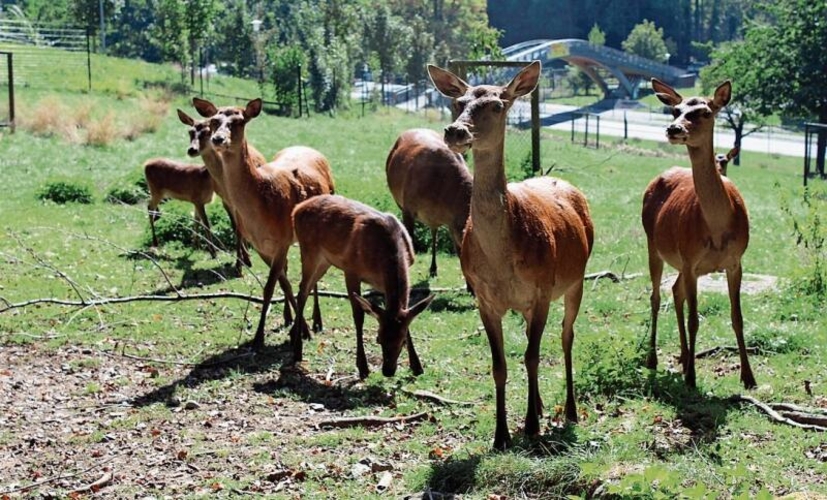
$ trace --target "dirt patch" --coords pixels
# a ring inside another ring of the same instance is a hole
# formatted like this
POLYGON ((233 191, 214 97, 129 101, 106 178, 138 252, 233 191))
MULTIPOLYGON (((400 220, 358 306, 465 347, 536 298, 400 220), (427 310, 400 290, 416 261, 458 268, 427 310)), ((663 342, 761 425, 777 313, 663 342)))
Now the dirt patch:
MULTIPOLYGON (((63 498, 75 491, 95 492, 97 497, 115 498, 155 496, 174 497, 214 493, 303 495, 305 481, 352 481, 355 462, 363 463, 362 480, 368 489, 389 473, 399 477, 418 458, 410 454, 389 460, 372 458, 363 441, 317 444, 327 430, 314 428, 316 422, 349 413, 387 414, 394 404, 391 396, 357 382, 347 373, 309 374, 241 362, 224 366, 179 366, 130 359, 88 348, 67 346, 56 349, 31 344, 23 346, 0 346, 0 496, 63 498), (41 482, 30 490, 14 491, 41 482)), ((407 431, 398 425, 373 431, 393 434, 389 441, 406 438, 407 431)))
MULTIPOLYGON (((741 290, 743 294, 756 294, 776 289, 778 282, 777 276, 744 273, 742 280, 741 290)), ((703 292, 728 293, 727 282, 725 273, 714 273, 702 276, 698 280, 698 291, 703 292)), ((669 292, 677 279, 677 274, 669 274, 662 280, 661 289, 669 292)))

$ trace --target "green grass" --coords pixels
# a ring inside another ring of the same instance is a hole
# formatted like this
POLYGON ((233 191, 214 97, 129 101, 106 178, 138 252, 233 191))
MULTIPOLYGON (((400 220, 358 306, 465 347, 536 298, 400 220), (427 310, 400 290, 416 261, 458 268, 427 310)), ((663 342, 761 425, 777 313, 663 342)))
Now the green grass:
MULTIPOLYGON (((299 392, 292 383, 276 384, 250 413, 337 402, 344 415, 415 413, 430 406, 396 390, 400 387, 428 390, 456 400, 476 402, 472 407, 432 407, 433 421, 397 429, 312 430, 296 434, 254 428, 234 445, 208 443, 209 430, 196 426, 177 430, 195 443, 192 452, 211 449, 217 461, 231 459, 237 446, 278 450, 254 453, 251 464, 309 471, 297 490, 308 497, 374 496, 373 486, 346 473, 364 455, 399 464, 390 493, 397 496, 426 488, 483 499, 491 493, 532 497, 587 496, 599 488, 618 497, 700 495, 701 489, 720 498, 805 491, 827 493, 825 464, 804 455, 824 440, 820 435, 774 424, 754 409, 729 403, 727 397, 741 392, 734 356, 698 360, 698 392, 686 391, 679 375, 666 370, 679 347, 672 305, 660 313, 661 367, 654 374, 640 367, 639 358, 649 319, 649 287, 640 206, 643 189, 651 178, 672 165, 689 165, 684 149, 651 142, 611 143, 597 151, 570 144, 566 133, 542 134, 542 167, 578 186, 589 199, 597 238, 587 272, 606 270, 643 276, 618 283, 589 281, 576 325, 575 366, 581 424, 561 428, 555 415, 565 396, 559 326, 563 304, 552 304, 541 357, 540 384, 547 413, 539 440, 525 440, 519 430, 525 409, 524 324, 517 314, 505 316, 509 425, 518 445, 508 453, 492 453, 494 404, 488 345, 472 298, 461 292, 441 294, 411 327, 426 373, 416 380, 409 378, 405 360, 396 379, 384 379, 376 371, 375 321, 366 320, 367 349, 375 371, 363 386, 347 389, 321 386, 299 392)), ((185 159, 186 129, 175 117, 174 107, 192 111, 185 97, 175 97, 157 132, 97 148, 21 132, 0 137, 0 168, 5 189, 0 201, 0 296, 11 303, 35 299, 172 293, 171 287, 186 293, 230 291, 259 295, 266 270, 258 258, 243 278, 233 278, 229 253, 213 260, 204 252, 173 244, 160 248, 151 260, 134 252, 146 251, 148 228, 145 206, 105 203, 104 198, 113 188, 132 186, 138 166, 151 156, 185 159), (53 178, 69 178, 92 188, 92 205, 43 203, 37 193, 53 178)), ((822 310, 805 296, 787 297, 787 282, 807 274, 806 256, 792 238, 792 224, 780 207, 787 202, 795 214, 801 214, 800 159, 742 152, 742 167, 729 169, 751 212, 751 241, 743 263, 746 272, 780 276, 781 290, 743 297, 746 337, 761 353, 752 357, 760 400, 824 406, 826 331, 822 310), (804 394, 804 380, 809 380, 815 396, 804 394)), ((155 358, 205 360, 229 351, 252 338, 258 308, 233 299, 168 303, 140 302, 85 309, 44 305, 0 313, 0 345, 33 344, 49 350, 77 345, 106 349, 114 343, 135 354, 155 358)), ((248 137, 268 158, 285 145, 305 144, 321 150, 332 162, 337 192, 386 210, 397 211, 385 184, 384 160, 398 133, 412 127, 442 128, 445 118, 383 110, 362 118, 350 113, 293 120, 262 115, 248 125, 248 137)), ((327 330, 305 345, 307 373, 353 374, 355 343, 349 304, 328 297, 321 302, 327 330)), ((235 405, 233 393, 279 377, 278 367, 252 363, 199 384, 174 386, 177 399, 235 405)), ((697 349, 734 344, 726 297, 705 292, 699 299, 702 316, 697 349)), ((107 82, 104 95, 58 94, 69 107, 83 98, 130 113, 138 104, 132 96, 134 82, 152 75, 107 82)), ((415 286, 464 287, 457 258, 444 252, 439 255, 439 278, 428 280, 428 256, 420 254, 410 274, 415 286)), ((135 411, 114 427, 167 421, 174 415, 154 404, 135 411)), ((508 138, 508 175, 519 178, 525 138, 514 132, 508 138)), ((204 486, 247 487, 251 482, 217 472, 204 486)), ((175 384, 177 378, 163 372, 136 390, 148 392, 175 384)), ((331 270, 319 284, 323 290, 344 291, 341 273, 331 270)), ((164 216, 190 220, 192 207, 169 201, 164 216)), ((109 389, 92 380, 77 390, 91 397, 109 389)), ((300 265, 295 249, 290 256, 290 281, 297 284, 300 265)), ((276 346, 286 341, 286 331, 270 332, 267 345, 276 346)), ((22 91, 23 103, 43 97, 42 90, 22 91)), ((275 305, 268 324, 280 324, 281 305, 275 305)), ((4 432, 0 442, 15 440, 4 432)))

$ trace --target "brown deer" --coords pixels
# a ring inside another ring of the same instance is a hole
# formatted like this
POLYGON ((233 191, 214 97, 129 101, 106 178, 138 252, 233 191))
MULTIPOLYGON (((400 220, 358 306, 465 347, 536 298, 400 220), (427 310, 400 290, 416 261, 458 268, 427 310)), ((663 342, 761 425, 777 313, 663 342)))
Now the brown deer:
POLYGON ((148 212, 154 248, 158 246, 158 241, 155 229, 154 223, 160 215, 159 206, 162 201, 169 198, 192 203, 195 208, 195 216, 196 224, 202 226, 205 230, 210 255, 215 259, 216 253, 209 222, 205 210, 205 205, 212 201, 214 194, 214 187, 211 176, 205 167, 201 165, 189 164, 165 158, 155 158, 145 161, 144 166, 144 171, 149 193, 148 212))
POLYGON ((437 274, 436 252, 437 246, 437 231, 440 226, 447 226, 455 246, 459 250, 461 246, 462 236, 469 215, 472 183, 472 177, 462 156, 450 150, 439 133, 429 129, 412 129, 403 132, 397 139, 386 160, 386 170, 387 182, 393 197, 402 212, 402 221, 409 234, 413 237, 415 219, 424 223, 431 230, 431 257, 430 276, 434 278, 437 274))
POLYGON ((726 176, 727 174, 727 169, 729 162, 730 162, 739 155, 740 149, 739 147, 735 147, 725 154, 721 153, 717 153, 715 156, 715 161, 716 167, 721 175, 726 176))
POLYGON ((382 374, 389 377, 395 374, 399 355, 403 346, 407 345, 410 367, 415 376, 422 374, 423 370, 409 332, 409 326, 415 317, 427 308, 434 296, 429 296, 409 308, 409 269, 414 260, 413 247, 408 233, 395 216, 380 212, 359 202, 335 195, 312 197, 297 205, 293 213, 294 228, 301 252, 302 277, 299 289, 297 316, 291 334, 295 363, 302 360, 302 330, 307 328, 303 316, 304 307, 310 290, 332 265, 344 272, 347 292, 350 298, 357 339, 356 363, 361 378, 366 378, 369 373, 363 342, 364 313, 374 316, 379 324, 377 341, 382 346, 382 374), (362 281, 384 294, 385 308, 373 305, 360 295, 362 281))
MULTIPOLYGON (((208 119, 197 121, 178 108, 177 112, 180 121, 189 127, 188 131, 190 142, 187 153, 190 157, 200 156, 204 162, 207 169, 212 177, 215 190, 221 199, 224 207, 229 217, 230 223, 234 233, 236 245, 236 270, 240 275, 244 266, 252 266, 246 245, 238 227, 238 223, 229 202, 229 197, 224 186, 223 165, 221 159, 213 148, 210 140, 211 132, 208 119)), ((264 159, 260 153, 256 152, 263 165, 264 159)))
POLYGON ((647 187, 643 198, 642 221, 647 238, 649 267, 652 284, 651 305, 651 333, 647 365, 651 370, 657 367, 656 341, 658 312, 660 307, 660 288, 664 261, 680 272, 672 289, 681 345, 680 363, 683 367, 686 385, 696 387, 695 358, 696 337, 699 325, 697 305, 697 281, 700 276, 723 269, 726 273, 731 307, 731 319, 739 350, 741 366, 741 380, 746 388, 754 388, 756 384, 748 359, 743 334, 743 322, 740 301, 742 273, 741 259, 749 240, 749 221, 744 201, 733 183, 721 175, 716 167, 713 146, 714 117, 730 101, 732 84, 728 81, 717 87, 713 97, 683 97, 667 84, 653 78, 652 85, 659 100, 672 108, 674 120, 665 131, 670 144, 685 144, 690 158, 692 169, 675 167, 656 177, 647 187), (685 302, 688 306, 688 324, 689 338, 687 343, 684 310, 685 302))
MULTIPOLYGON (((207 100, 194 99, 193 103, 201 116, 210 117, 211 140, 222 160, 225 185, 233 210, 237 214, 244 237, 249 241, 270 269, 264 288, 262 312, 253 342, 254 350, 263 349, 266 318, 277 279, 285 294, 285 324, 289 322, 289 308, 296 308, 296 301, 286 275, 288 250, 295 240, 291 217, 293 208, 302 201, 313 196, 333 193, 334 186, 328 161, 322 154, 311 148, 300 146, 289 147, 279 151, 271 162, 261 165, 252 155, 245 133, 246 124, 259 115, 262 108, 262 99, 250 100, 244 108, 231 106, 218 108, 207 100)), ((314 308, 314 331, 322 328, 317 293, 314 308)))
POLYGON ((454 122, 445 128, 444 139, 453 151, 462 152, 471 147, 475 166, 469 219, 463 238, 460 257, 463 274, 476 293, 482 320, 490 344, 496 393, 497 416, 494 447, 502 450, 511 444, 506 415, 505 390, 507 371, 503 340, 502 316, 510 309, 520 312, 525 319, 528 344, 524 357, 528 378, 528 405, 525 421, 525 433, 532 436, 540 432, 538 416, 542 414, 542 402, 538 386, 538 370, 540 345, 551 301, 564 296, 565 311, 562 327, 562 341, 565 359, 566 393, 565 416, 570 421, 577 421, 572 372, 572 351, 574 328, 582 297, 585 268, 593 246, 593 228, 586 197, 567 182, 549 177, 534 178, 518 183, 507 184, 504 169, 504 145, 507 112, 516 99, 533 91, 540 75, 540 63, 535 61, 523 69, 505 86, 485 85, 471 86, 449 71, 429 65, 428 71, 437 89, 452 100, 458 116, 454 122))

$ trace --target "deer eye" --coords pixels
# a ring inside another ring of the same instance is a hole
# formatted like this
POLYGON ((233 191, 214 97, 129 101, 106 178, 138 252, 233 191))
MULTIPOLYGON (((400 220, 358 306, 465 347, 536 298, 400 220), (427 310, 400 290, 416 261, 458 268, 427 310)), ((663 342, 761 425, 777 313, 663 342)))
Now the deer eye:
POLYGON ((672 108, 671 113, 674 118, 677 118, 682 113, 676 108, 672 108))

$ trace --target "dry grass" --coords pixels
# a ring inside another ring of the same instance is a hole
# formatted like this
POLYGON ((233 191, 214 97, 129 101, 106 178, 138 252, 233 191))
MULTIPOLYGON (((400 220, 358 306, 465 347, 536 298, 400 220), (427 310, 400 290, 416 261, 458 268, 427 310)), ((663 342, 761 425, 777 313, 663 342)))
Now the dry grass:
POLYGON ((79 143, 80 136, 76 119, 67 106, 56 96, 47 96, 36 104, 30 111, 24 108, 17 119, 19 126, 35 135, 61 137, 71 143, 79 143))
POLYGON ((88 126, 85 144, 93 146, 107 146, 114 142, 120 135, 113 112, 109 111, 100 119, 91 121, 88 126))

